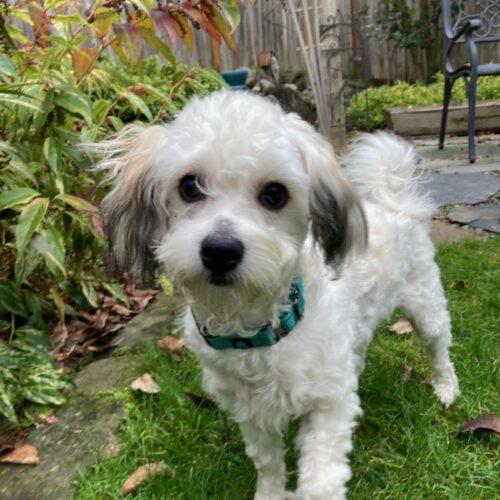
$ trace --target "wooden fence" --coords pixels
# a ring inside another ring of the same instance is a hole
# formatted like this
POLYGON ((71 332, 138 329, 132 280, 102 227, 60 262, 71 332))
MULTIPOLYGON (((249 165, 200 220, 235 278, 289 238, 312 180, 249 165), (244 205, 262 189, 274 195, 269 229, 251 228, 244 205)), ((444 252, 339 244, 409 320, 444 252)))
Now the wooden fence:
MULTIPOLYGON (((336 0, 332 3, 337 6, 330 14, 338 32, 338 45, 344 54, 344 68, 346 73, 353 72, 352 55, 362 59, 356 63, 361 75, 368 80, 386 81, 401 80, 412 81, 424 79, 432 62, 427 60, 426 52, 420 49, 408 50, 397 48, 394 43, 380 39, 364 37, 364 29, 351 31, 352 7, 355 6, 355 16, 361 12, 366 11, 361 17, 361 23, 365 26, 373 23, 378 0, 336 0), (356 45, 356 54, 353 48, 353 41, 356 45)), ((256 0, 254 4, 248 5, 242 13, 242 21, 234 35, 238 49, 237 54, 233 54, 223 45, 220 50, 220 65, 222 70, 233 69, 239 67, 256 65, 259 52, 271 49, 277 56, 282 68, 291 69, 303 68, 304 64, 298 46, 298 40, 293 31, 290 16, 282 7, 279 0, 256 0)), ((174 52, 180 60, 212 67, 212 54, 210 42, 204 34, 196 32, 192 55, 179 43, 174 52)), ((500 62, 500 44, 479 44, 480 61, 485 62, 500 62)), ((410 5, 418 9, 423 0, 409 0, 410 5)), ((457 63, 464 60, 464 52, 458 51, 455 57, 457 63)), ((326 4, 326 0, 318 0, 320 11, 326 4)), ((440 54, 442 47, 436 46, 433 50, 440 54)), ((441 59, 438 54, 436 67, 439 68, 441 59)), ((331 10, 332 1, 328 5, 331 10)))

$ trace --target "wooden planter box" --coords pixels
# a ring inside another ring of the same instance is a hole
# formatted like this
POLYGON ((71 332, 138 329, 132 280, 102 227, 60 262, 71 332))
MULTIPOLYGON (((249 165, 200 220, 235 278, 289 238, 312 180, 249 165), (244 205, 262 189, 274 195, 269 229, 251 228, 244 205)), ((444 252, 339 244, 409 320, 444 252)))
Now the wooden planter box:
MULTIPOLYGON (((384 111, 386 120, 388 127, 398 134, 407 136, 426 135, 438 135, 440 129, 442 105, 436 104, 437 105, 414 106, 410 106, 402 108, 392 108, 384 111)), ((476 105, 476 131, 486 131, 495 132, 500 131, 500 100, 491 100, 487 101, 478 101, 476 105)), ((448 119, 446 132, 449 134, 467 134, 467 124, 468 108, 467 104, 462 104, 458 105, 450 105, 448 112, 448 119)))

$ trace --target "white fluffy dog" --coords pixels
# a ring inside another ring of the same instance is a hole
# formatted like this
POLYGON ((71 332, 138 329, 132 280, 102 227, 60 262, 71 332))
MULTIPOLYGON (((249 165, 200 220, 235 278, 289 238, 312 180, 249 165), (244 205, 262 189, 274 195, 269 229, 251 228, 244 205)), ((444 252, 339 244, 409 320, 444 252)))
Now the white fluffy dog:
POLYGON ((171 123, 147 127, 134 126, 95 147, 104 156, 100 167, 110 169, 117 180, 103 204, 106 224, 121 264, 142 280, 152 276, 157 266, 163 267, 187 297, 188 305, 184 318, 186 340, 203 368, 204 387, 240 426, 248 453, 259 472, 255 499, 286 499, 283 433, 291 418, 302 417, 297 445, 300 451, 297 499, 344 499, 350 474, 348 455, 352 448, 352 431, 361 412, 357 386, 367 348, 377 324, 399 306, 403 308, 428 353, 433 371, 432 385, 437 396, 446 407, 452 403, 458 392, 458 384, 448 350, 451 343, 450 320, 426 222, 434 207, 418 191, 414 176, 414 153, 409 145, 395 136, 383 133, 362 136, 345 159, 345 170, 338 167, 331 146, 297 115, 284 113, 278 105, 248 93, 225 90, 190 102, 171 123))

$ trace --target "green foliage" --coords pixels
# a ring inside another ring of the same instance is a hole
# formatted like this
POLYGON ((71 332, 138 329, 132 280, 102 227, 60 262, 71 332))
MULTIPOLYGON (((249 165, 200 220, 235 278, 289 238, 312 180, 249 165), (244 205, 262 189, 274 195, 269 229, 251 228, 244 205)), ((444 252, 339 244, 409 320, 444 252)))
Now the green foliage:
MULTIPOLYGON (((442 74, 437 74, 433 83, 426 85, 421 83, 411 84, 399 81, 393 85, 387 85, 376 87, 370 87, 365 91, 354 95, 347 110, 346 116, 351 121, 353 129, 367 129, 366 110, 368 106, 368 112, 370 129, 386 127, 384 110, 393 107, 401 107, 415 105, 440 104, 443 98, 444 78, 442 74)), ((500 78, 493 76, 478 79, 477 94, 477 100, 500 99, 500 78)), ((452 103, 465 103, 467 99, 464 82, 460 79, 454 85, 451 98, 452 103)))
POLYGON ((16 331, 16 338, 10 344, 0 339, 0 358, 3 362, 0 366, 0 413, 4 418, 3 422, 0 418, 0 431, 8 424, 18 424, 18 417, 15 407, 24 407, 24 413, 23 424, 30 423, 32 415, 37 411, 42 412, 45 406, 60 405, 65 402, 68 391, 72 388, 72 384, 67 376, 60 372, 47 352, 47 336, 41 331, 24 325, 16 331))
POLYGON ((92 72, 84 83, 83 87, 93 101, 93 106, 99 117, 100 121, 114 129, 119 129, 126 123, 138 120, 147 121, 153 121, 159 119, 169 119, 173 114, 184 106, 192 95, 205 95, 225 85, 220 75, 210 70, 206 70, 198 67, 189 69, 186 65, 180 63, 176 65, 161 63, 154 57, 148 57, 143 62, 143 74, 139 75, 127 66, 116 60, 104 59, 102 64, 92 72))
MULTIPOLYGON (((0 122, 0 284, 0 420, 16 421, 14 411, 24 400, 40 404, 61 404, 65 399, 59 394, 66 384, 39 348, 32 350, 22 347, 26 331, 46 333, 58 322, 63 329, 67 316, 73 316, 77 309, 95 305, 98 290, 119 296, 123 294, 117 285, 110 286, 103 259, 106 246, 98 215, 99 203, 104 191, 96 173, 89 170, 92 160, 80 148, 81 142, 97 140, 131 121, 149 122, 168 118, 185 104, 190 95, 203 95, 221 86, 220 77, 210 71, 162 62, 154 58, 141 61, 143 69, 142 77, 119 61, 99 56, 83 69, 75 63, 75 53, 82 53, 81 44, 87 40, 80 29, 81 18, 66 16, 59 36, 51 35, 29 42, 11 26, 0 23, 0 122), (8 359, 16 360, 16 365, 9 368, 8 359)), ((26 14, 25 18, 36 24, 37 18, 30 18, 22 8, 10 8, 9 15, 26 14)), ((0 21, 5 13, 0 7, 0 21)))
POLYGON ((397 47, 408 49, 432 47, 435 51, 440 31, 440 23, 435 21, 439 19, 441 10, 440 5, 440 0, 424 0, 419 3, 420 9, 414 7, 406 0, 380 0, 374 16, 376 24, 365 29, 367 35, 371 37, 380 37, 394 42, 397 47))

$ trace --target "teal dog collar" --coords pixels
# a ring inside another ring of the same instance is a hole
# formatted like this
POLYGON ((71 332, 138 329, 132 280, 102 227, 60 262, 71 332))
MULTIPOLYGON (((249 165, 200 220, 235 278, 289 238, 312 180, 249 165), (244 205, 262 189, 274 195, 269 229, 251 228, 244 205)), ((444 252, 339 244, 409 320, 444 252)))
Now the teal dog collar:
POLYGON ((236 349, 247 349, 272 346, 277 343, 291 332, 303 316, 305 303, 302 278, 300 276, 293 281, 288 299, 290 307, 285 311, 280 314, 279 324, 275 329, 269 324, 257 331, 256 334, 250 337, 243 337, 237 334, 233 334, 226 336, 217 336, 209 334, 206 328, 202 326, 196 321, 197 326, 200 333, 209 346, 217 350, 236 349))

